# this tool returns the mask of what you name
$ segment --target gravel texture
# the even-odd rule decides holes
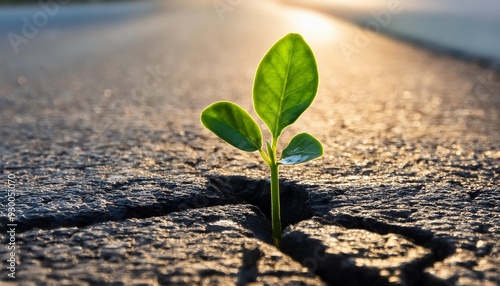
[[[321,281],[309,273],[307,269],[265,242],[270,242],[270,227],[269,222],[256,207],[247,205],[220,206],[174,213],[164,216],[145,219],[132,219],[116,222],[97,223],[91,226],[80,228],[76,227],[62,228],[54,230],[34,230],[23,233],[18,245],[24,253],[18,275],[22,277],[30,277],[30,282],[39,285],[100,285],[104,284],[121,285],[219,285],[236,284],[245,285],[250,282],[258,282],[270,285],[296,285],[300,282],[309,285],[324,285]]]
[[[423,270],[434,263],[434,253],[428,249],[417,245],[402,236],[392,233],[382,235],[362,229],[349,229],[336,225],[331,225],[312,220],[299,223],[283,235],[282,251],[289,254],[297,261],[301,261],[331,285],[425,285],[430,283],[446,285],[440,281],[423,274]],[[338,269],[338,271],[331,271],[331,269]]]

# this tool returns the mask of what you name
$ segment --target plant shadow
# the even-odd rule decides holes
[[[242,176],[212,176],[207,178],[209,181],[209,187],[223,193],[236,203],[244,203],[253,205],[258,207],[269,220],[271,220],[271,205],[270,184],[268,180],[254,179]],[[282,229],[292,224],[298,223],[303,220],[310,219],[313,215],[309,208],[308,203],[309,196],[306,189],[311,186],[304,185],[300,185],[290,181],[280,180],[280,202]]]

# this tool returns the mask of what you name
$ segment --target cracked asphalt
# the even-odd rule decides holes
[[[473,62],[431,52],[372,33],[368,45],[348,58],[340,50],[340,43],[352,43],[362,29],[319,13],[267,1],[243,1],[221,17],[210,2],[193,1],[144,4],[137,16],[87,24],[84,16],[79,24],[66,26],[57,15],[15,54],[3,33],[0,44],[0,169],[2,180],[0,206],[2,283],[16,285],[248,285],[486,285],[500,285],[500,184],[500,74]],[[262,56],[274,42],[289,32],[300,32],[315,52],[320,72],[320,85],[316,101],[293,126],[284,130],[281,147],[296,133],[306,131],[323,141],[325,157],[302,165],[282,167],[282,209],[285,228],[281,252],[270,244],[268,172],[258,154],[236,151],[203,128],[198,119],[202,109],[216,100],[233,100],[252,113],[251,95],[254,72]],[[15,280],[7,275],[8,241],[8,177],[15,177],[16,266]]]

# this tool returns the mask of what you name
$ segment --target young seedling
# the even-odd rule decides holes
[[[272,136],[272,142],[266,141],[264,149],[262,139],[262,133],[259,126],[247,112],[235,103],[225,101],[217,102],[207,107],[201,114],[201,121],[204,126],[225,141],[235,147],[244,151],[251,152],[258,151],[270,168],[271,176],[271,197],[273,240],[275,246],[279,248],[281,236],[280,201],[279,194],[279,166],[298,164],[323,156],[323,148],[320,142],[310,134],[302,133],[295,136],[281,153],[281,159],[277,159],[278,154],[277,150],[278,140],[284,129],[295,122],[299,117],[311,104],[315,97],[318,87],[319,78],[316,61],[313,52],[300,35],[291,33],[275,43],[263,58],[257,69],[253,89],[253,102],[256,113],[267,126]]]

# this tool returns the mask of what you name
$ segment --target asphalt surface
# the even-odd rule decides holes
[[[15,52],[3,33],[0,45],[0,169],[3,179],[0,222],[7,231],[8,177],[15,177],[16,204],[17,280],[9,278],[4,266],[1,279],[10,282],[34,281],[31,274],[37,273],[35,284],[96,284],[151,285],[175,283],[243,283],[255,281],[274,284],[365,283],[370,277],[380,285],[400,284],[421,285],[499,285],[500,183],[500,75],[473,63],[427,51],[371,33],[362,47],[347,56],[342,46],[353,45],[363,30],[324,15],[268,1],[243,1],[221,14],[207,1],[171,1],[167,4],[142,8],[137,16],[94,22],[75,16],[76,25],[47,24]],[[258,155],[236,151],[200,126],[199,115],[202,109],[216,100],[233,100],[251,112],[251,94],[254,72],[262,56],[273,43],[291,31],[301,33],[315,52],[320,72],[320,86],[316,101],[295,125],[283,131],[282,146],[297,132],[310,132],[324,143],[325,157],[303,165],[282,168],[285,224],[292,227],[284,232],[284,255],[268,245],[267,170]],[[258,264],[243,254],[241,243],[253,243],[263,255]],[[339,267],[345,256],[360,260],[345,271]],[[4,262],[10,253],[5,247],[0,250]],[[225,247],[209,248],[227,238]],[[336,268],[339,277],[323,270]],[[120,275],[112,274],[115,269],[127,269]],[[351,275],[359,276],[360,280],[345,280]],[[344,228],[346,236],[333,236]],[[159,256],[146,254],[157,251]]]

